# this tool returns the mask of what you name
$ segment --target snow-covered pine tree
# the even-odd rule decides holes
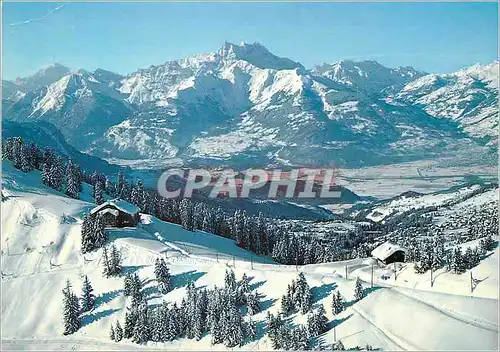
[[[142,203],[144,188],[143,184],[141,180],[138,180],[135,186],[133,186],[131,192],[130,197],[130,201],[131,203],[136,205],[142,209]]]
[[[87,275],[84,276],[82,287],[81,306],[82,312],[87,312],[93,309],[94,307],[95,301],[95,297],[93,293],[93,289]]]
[[[326,317],[326,313],[322,304],[319,308],[309,314],[307,321],[307,328],[310,336],[317,336],[321,334],[327,330],[327,326],[328,320]]]
[[[312,306],[312,293],[303,273],[299,273],[296,285],[297,289],[295,295],[295,304],[296,308],[300,308],[302,314],[309,312]]]
[[[81,326],[80,313],[80,309],[78,301],[78,297],[73,293],[69,280],[68,279],[66,285],[63,291],[63,326],[64,328],[63,335],[67,335],[72,334],[78,330]]]
[[[336,311],[338,312],[337,314],[343,311],[344,309],[344,301],[341,295],[340,291],[337,291],[337,297],[336,304],[337,302],[337,307]]]
[[[488,251],[492,250],[495,242],[492,237],[491,234],[488,234],[487,236],[483,238],[480,242],[480,246],[485,252]]]
[[[104,189],[105,193],[106,193],[112,197],[115,197],[116,195],[116,188],[112,181],[110,180],[109,176],[106,176],[105,178]]]
[[[79,198],[79,187],[80,189],[79,182],[80,182],[79,175],[76,170],[76,168],[71,159],[69,159],[66,168],[65,176],[66,184],[66,194],[71,197],[77,199]]]
[[[284,324],[280,316],[280,315],[275,316],[268,311],[266,321],[267,319],[267,334],[271,340],[273,349],[280,349],[282,345],[282,338],[280,334],[281,329]]]
[[[188,199],[187,198],[183,198],[180,203],[179,207],[181,224],[184,228],[188,230],[193,231],[194,227],[192,226],[194,225],[193,218],[193,206],[192,202]]]
[[[444,240],[443,236],[435,236],[434,240],[433,249],[433,261],[432,266],[433,270],[436,270],[443,267],[445,263],[446,255],[445,249],[444,246]]]
[[[104,202],[103,195],[103,186],[101,182],[96,182],[93,187],[93,194],[95,201],[96,204],[99,205],[103,203]]]
[[[139,306],[137,310],[137,319],[133,331],[132,341],[138,344],[144,344],[149,340],[150,336],[150,329],[148,317],[148,307],[147,303],[144,299]]]
[[[12,161],[13,159],[13,139],[14,138],[11,137],[7,138],[1,143],[2,147],[2,158],[8,160]]]
[[[361,300],[364,296],[364,292],[363,287],[361,281],[358,276],[357,280],[356,278],[355,286],[354,297],[356,301],[357,301]]]
[[[108,256],[108,252],[106,247],[103,247],[102,259],[101,259],[103,267],[103,276],[107,277],[112,276],[112,270],[110,266],[110,261]]]
[[[137,320],[137,314],[135,310],[130,307],[128,307],[126,312],[125,315],[125,320],[123,336],[125,338],[131,338],[133,335],[134,328]]]
[[[217,344],[222,343],[223,339],[222,338],[222,330],[221,325],[218,319],[212,322],[210,327],[211,335],[212,335],[211,344],[213,345]]]
[[[133,282],[132,275],[131,273],[127,273],[124,279],[124,295],[126,296],[130,296],[132,292],[132,288]]]
[[[254,340],[257,336],[257,327],[256,322],[249,318],[245,325],[245,329],[244,333],[245,337],[251,339],[249,340]]]
[[[260,300],[259,294],[256,291],[254,295],[254,293],[248,293],[246,297],[247,306],[248,312],[251,316],[252,315],[259,313],[261,309]]]
[[[121,266],[122,261],[120,252],[118,250],[114,244],[112,244],[111,247],[109,262],[110,261],[109,267],[110,269],[110,276],[116,276],[120,274],[122,269],[122,264]]]
[[[279,229],[278,232],[278,239],[272,250],[272,258],[280,263],[286,264],[290,264],[288,261],[290,256],[289,255],[289,240],[288,236],[283,230]]]
[[[51,187],[50,172],[51,169],[56,157],[55,154],[52,149],[48,148],[44,148],[43,159],[42,171],[41,175],[42,183],[47,186]]]
[[[142,292],[143,284],[137,273],[134,273],[133,275],[132,273],[131,288],[132,304],[134,307],[139,305],[142,300],[143,296]]]
[[[113,326],[111,323],[110,327],[109,336],[111,340],[115,341],[115,331]]]
[[[342,298],[339,291],[334,291],[332,295],[332,313],[334,316],[342,312],[343,308],[343,305]],[[339,303],[339,299],[341,300]]]
[[[226,269],[225,278],[225,287],[229,292],[233,292],[236,290],[237,286],[235,275],[233,270],[231,269]]]
[[[282,314],[286,316],[292,313],[293,311],[293,304],[290,300],[290,297],[286,294],[284,294],[281,299],[281,310]]]
[[[93,222],[94,218],[85,214],[84,213],[81,229],[81,249],[82,253],[86,253],[91,251],[94,249],[93,232]]]
[[[34,169],[32,165],[30,151],[31,153],[30,147],[24,144],[22,145],[21,145],[20,166],[20,170],[26,173]]]
[[[64,176],[62,161],[61,157],[56,155],[50,167],[49,172],[50,187],[51,187],[56,190],[61,190],[62,183]]]
[[[168,293],[171,289],[171,277],[169,271],[169,270],[165,261],[163,258],[159,259],[157,258],[155,262],[154,272],[155,274],[156,279],[158,283],[159,290],[164,294]]]
[[[102,216],[98,215],[94,217],[93,225],[93,234],[94,248],[100,248],[104,245],[107,240],[107,233],[105,232],[105,228]]]
[[[21,169],[22,159],[22,149],[23,141],[21,137],[13,137],[12,142],[12,156],[13,166],[18,169]]]
[[[309,336],[308,335],[307,328],[302,325],[294,329],[293,332],[294,348],[292,349],[299,351],[303,351],[310,350]]]
[[[241,316],[238,309],[235,304],[231,304],[227,311],[227,317],[223,320],[222,327],[223,342],[226,347],[231,347],[242,346],[244,342],[244,338],[243,326]]]
[[[451,269],[453,273],[458,274],[464,271],[464,267],[465,267],[462,253],[460,247],[454,247],[453,252],[451,264]]]
[[[115,341],[118,342],[122,340],[123,336],[123,330],[119,322],[119,321],[116,322],[115,335]]]

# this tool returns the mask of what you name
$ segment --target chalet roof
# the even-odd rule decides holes
[[[97,206],[90,211],[90,214],[94,214],[109,205],[123,212],[133,215],[140,212],[140,209],[136,206],[132,204],[121,199],[113,199],[105,202],[100,205]]]
[[[403,247],[396,244],[390,243],[392,242],[387,241],[374,249],[371,253],[372,256],[380,260],[385,260],[397,251],[402,251],[406,253],[407,249]]]

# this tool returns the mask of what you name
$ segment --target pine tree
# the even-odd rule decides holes
[[[231,269],[227,269],[225,275],[225,287],[228,291],[233,292],[236,290],[237,286],[235,275],[233,270]]]
[[[155,262],[155,266],[154,271],[156,279],[158,283],[158,286],[161,292],[164,294],[168,293],[171,289],[171,277],[169,271],[169,270],[164,259],[163,258],[159,259],[157,258]]]
[[[292,313],[293,311],[293,306],[291,301],[290,303],[290,297],[286,294],[282,296],[281,301],[281,312],[286,316]]]
[[[480,241],[480,246],[483,251],[488,251],[492,250],[495,242],[492,238],[490,233]]]
[[[242,346],[244,342],[244,336],[241,316],[240,316],[238,308],[232,303],[227,311],[223,311],[221,318],[222,332],[223,342],[226,347],[231,347]]]
[[[63,323],[64,329],[63,334],[66,335],[72,334],[79,329],[81,325],[81,321],[79,315],[80,309],[77,296],[72,292],[71,287],[69,280],[68,279],[66,286],[63,290]]]
[[[248,312],[251,316],[252,315],[259,313],[261,309],[259,297],[258,293],[256,292],[255,294],[251,293],[248,294],[246,298]]]
[[[122,340],[123,336],[123,331],[121,326],[119,322],[120,321],[117,321],[115,331],[115,341],[118,342]]]
[[[81,249],[82,253],[86,253],[89,252],[94,249],[93,232],[93,219],[92,217],[87,215],[88,214],[84,214],[83,220],[81,228]]]
[[[318,309],[309,314],[307,322],[309,332],[310,336],[317,336],[321,334],[327,330],[327,326],[328,320],[326,317],[326,313],[324,308],[321,304]]]
[[[257,327],[255,321],[254,321],[251,319],[250,318],[246,325],[245,333],[245,337],[249,338],[250,340],[254,340],[257,336]]]
[[[312,294],[308,284],[303,273],[299,273],[296,285],[296,291],[294,297],[295,304],[296,308],[300,308],[302,314],[309,312],[312,306]]]
[[[31,156],[30,153],[31,151],[29,147],[23,144],[22,146],[21,144],[20,159],[20,167],[21,171],[26,172],[24,173],[31,171],[33,168],[31,160]]]
[[[125,181],[123,172],[120,170],[118,174],[118,177],[116,185],[116,189],[115,193],[117,197],[118,198],[122,199],[126,199],[125,195],[126,193],[126,189],[125,191],[126,186],[126,182]]]
[[[103,275],[106,277],[112,276],[112,269],[110,266],[110,262],[108,256],[108,252],[106,247],[103,247],[102,261],[103,267]]]
[[[107,235],[104,229],[104,223],[102,218],[103,217],[99,215],[95,217],[94,216],[93,227],[93,234],[94,248],[101,248],[105,243],[107,239]]]
[[[111,244],[111,249],[109,261],[109,266],[108,266],[110,271],[109,274],[111,276],[116,276],[120,274],[122,269],[121,261],[122,263],[122,261],[120,252],[119,252],[114,244],[112,246]]]
[[[335,292],[332,295],[332,313],[333,315],[337,315],[343,311],[344,307],[343,304],[344,306],[343,300],[341,296],[340,291]]]
[[[77,199],[79,198],[79,191],[80,187],[79,182],[80,182],[79,175],[76,168],[71,159],[69,159],[68,162],[66,169],[65,177],[66,181],[66,194],[71,197]]]
[[[62,183],[64,176],[63,168],[62,164],[62,160],[60,156],[55,156],[53,162],[50,166],[49,171],[49,186],[56,190],[61,190]]]
[[[456,247],[453,251],[451,262],[451,269],[453,273],[457,274],[461,273],[464,269],[464,264],[462,252],[460,247]]]
[[[132,293],[132,288],[133,282],[132,275],[131,273],[127,273],[124,279],[124,295],[126,296],[130,296]]]
[[[357,301],[361,300],[364,296],[364,292],[361,281],[358,276],[357,280],[356,278],[355,288],[354,297],[356,301]]]
[[[12,156],[13,166],[18,169],[21,169],[22,165],[22,148],[23,142],[21,137],[13,137],[12,144]]]
[[[445,262],[445,258],[446,254],[444,246],[444,240],[442,236],[436,236],[435,238],[433,248],[434,246],[433,261],[432,266],[433,270],[436,270],[443,267]]]
[[[94,307],[95,301],[95,297],[93,294],[93,289],[87,275],[85,275],[82,287],[82,293],[81,302],[82,312],[87,312],[93,309]]]
[[[150,330],[148,318],[148,310],[147,301],[143,300],[137,310],[137,319],[133,331],[133,337],[132,335],[133,342],[140,344],[146,343],[150,337]]]
[[[131,338],[133,334],[135,324],[136,324],[137,319],[137,315],[134,310],[132,310],[129,306],[125,315],[125,319],[124,332],[123,337],[126,338]]]
[[[109,336],[111,340],[115,341],[115,332],[113,326],[114,325],[110,325],[110,329]]]
[[[188,230],[193,231],[194,227],[193,216],[193,207],[192,203],[189,199],[185,198],[183,198],[180,203],[179,209],[180,211],[181,224],[184,228]]]
[[[96,204],[99,205],[103,203],[104,203],[103,194],[103,184],[100,182],[96,182],[93,187],[93,193],[95,201]]]

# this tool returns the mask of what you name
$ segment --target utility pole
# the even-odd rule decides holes
[[[373,288],[373,278],[374,270],[373,265],[372,263],[371,270],[371,288]]]
[[[395,278],[395,282],[397,279],[397,271],[396,262],[394,262],[394,266]]]
[[[471,290],[471,295],[473,292],[473,279],[472,272],[471,270],[470,275]]]
[[[347,264],[345,266],[345,277],[347,280],[348,277]]]
[[[219,262],[218,253],[217,251],[216,254],[216,261]]]
[[[296,257],[296,264],[295,267],[297,273],[298,271],[298,254]]]
[[[430,283],[431,287],[433,287],[433,269],[431,264],[430,271],[430,278],[431,282]]]
[[[334,344],[336,341],[336,323],[334,323],[334,328],[333,326],[334,334]]]

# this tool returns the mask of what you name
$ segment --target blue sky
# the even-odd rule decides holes
[[[289,57],[309,67],[325,62],[332,62],[342,59],[374,59],[388,66],[408,65],[430,72],[450,72],[475,63],[489,63],[497,58],[498,4],[494,3],[3,3],[3,76],[8,79],[30,74],[47,64],[57,62],[72,68],[94,69],[98,67],[121,73],[126,73],[155,64],[199,53],[214,52],[226,42],[260,42],[276,55]]]

